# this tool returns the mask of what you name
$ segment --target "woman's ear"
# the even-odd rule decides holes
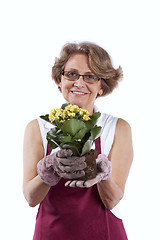
[[[58,89],[60,90],[61,93],[61,88],[62,84],[61,81],[58,85]]]
[[[103,93],[103,89],[101,88],[98,93],[100,97]]]

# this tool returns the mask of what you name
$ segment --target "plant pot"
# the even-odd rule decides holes
[[[80,180],[87,180],[95,178],[97,174],[97,166],[96,162],[97,154],[96,150],[91,149],[90,152],[83,156],[85,156],[85,161],[87,165],[87,167],[83,170],[85,171],[85,175],[82,177],[77,179]]]

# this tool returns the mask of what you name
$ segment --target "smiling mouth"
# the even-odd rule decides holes
[[[82,96],[87,94],[87,93],[75,91],[72,91],[70,92],[76,95],[81,95]]]

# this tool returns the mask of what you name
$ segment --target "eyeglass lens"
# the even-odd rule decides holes
[[[74,81],[79,79],[80,77],[81,76],[82,76],[84,81],[86,82],[90,82],[89,83],[98,81],[99,79],[97,76],[89,74],[84,75],[80,75],[80,74],[73,72],[65,71],[61,73],[65,76],[63,77],[65,77],[69,80]]]

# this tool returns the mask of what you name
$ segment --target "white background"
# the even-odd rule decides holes
[[[22,194],[22,159],[23,137],[25,127],[28,122],[42,114],[46,114],[53,108],[61,105],[64,101],[51,78],[51,68],[62,46],[67,42],[92,41],[104,47],[111,56],[115,67],[122,66],[124,73],[124,78],[117,89],[109,96],[97,100],[96,104],[101,110],[122,118],[128,121],[132,127],[134,151],[134,160],[126,186],[125,196],[120,205],[124,223],[129,240],[139,240],[160,239],[159,228],[159,216],[160,212],[159,205],[160,200],[159,187],[159,149],[160,117],[158,105],[160,101],[159,92],[160,73],[159,69],[160,43],[159,25],[160,19],[158,0],[124,0],[118,1],[68,0],[48,0],[44,1],[40,0],[5,0],[0,2],[0,77],[1,85],[0,89],[1,117],[0,131],[1,137],[1,156],[0,167],[1,171],[0,178],[1,190],[0,205],[1,225],[0,238],[4,240],[14,239],[25,240],[32,239],[37,208],[29,208]]]

